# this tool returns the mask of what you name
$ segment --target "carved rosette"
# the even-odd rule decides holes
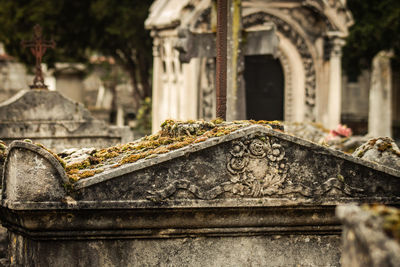
[[[224,184],[225,191],[230,192],[235,195],[250,197],[256,197],[267,196],[275,194],[279,191],[283,184],[287,175],[288,168],[285,157],[285,151],[282,145],[271,138],[267,137],[260,137],[247,140],[234,142],[228,156],[227,165],[227,169],[231,175],[230,181]]]

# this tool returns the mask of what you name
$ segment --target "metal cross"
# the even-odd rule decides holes
[[[42,29],[40,25],[36,24],[33,29],[34,29],[33,39],[29,41],[22,41],[21,44],[23,48],[30,48],[31,52],[36,58],[35,73],[35,77],[33,83],[30,87],[32,89],[47,89],[47,85],[44,84],[44,80],[42,70],[41,68],[42,58],[48,48],[55,48],[56,43],[52,40],[48,41],[43,40],[42,35]]]

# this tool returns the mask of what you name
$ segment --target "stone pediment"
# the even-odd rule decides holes
[[[60,151],[67,148],[97,146],[109,146],[116,143],[127,142],[132,138],[132,132],[126,127],[110,127],[104,121],[96,120],[82,104],[71,100],[65,97],[58,92],[54,91],[40,90],[26,90],[20,92],[8,100],[0,104],[0,139],[8,143],[14,140],[19,140],[30,139],[35,140],[54,150]]]
[[[135,162],[121,165],[103,166],[103,171],[87,178],[83,178],[72,184],[60,162],[48,151],[34,144],[23,142],[13,142],[9,148],[9,153],[5,166],[3,190],[3,206],[14,209],[39,208],[59,208],[74,209],[78,208],[175,207],[183,206],[200,207],[214,206],[216,202],[223,206],[256,206],[309,205],[319,204],[326,205],[357,201],[368,202],[382,201],[388,203],[398,202],[400,197],[400,171],[371,162],[362,160],[332,149],[315,144],[284,133],[261,126],[253,125],[235,131],[225,136],[215,137],[162,154],[154,154]]]
[[[2,224],[8,228],[12,240],[11,251],[16,263],[22,266],[65,266],[65,262],[74,265],[121,266],[133,266],[142,261],[150,266],[159,266],[166,262],[179,266],[190,255],[192,263],[202,262],[207,258],[206,266],[215,264],[232,266],[253,264],[259,266],[340,266],[340,236],[341,226],[334,212],[336,204],[355,202],[377,202],[398,205],[400,198],[400,174],[397,170],[359,159],[263,126],[246,123],[239,129],[224,132],[213,124],[211,130],[215,135],[205,139],[203,132],[193,131],[192,124],[170,124],[169,133],[178,133],[177,139],[190,137],[193,142],[173,143],[163,139],[167,145],[157,147],[143,157],[133,151],[151,145],[154,135],[124,146],[88,152],[89,158],[74,166],[66,155],[67,165],[63,166],[59,158],[42,147],[31,143],[15,141],[10,145],[5,165],[2,196]],[[96,153],[113,158],[101,161]],[[77,173],[81,174],[80,179],[71,183]],[[187,131],[186,135],[180,136],[179,130]],[[94,174],[86,178],[86,172]]]

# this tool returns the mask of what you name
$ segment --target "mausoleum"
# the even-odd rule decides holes
[[[227,119],[257,119],[295,121],[321,121],[327,128],[333,128],[340,122],[341,104],[341,48],[348,33],[348,28],[353,22],[344,0],[336,0],[324,1],[320,0],[266,1],[243,0],[241,7],[241,39],[237,50],[240,54],[238,64],[238,79],[243,78],[244,83],[235,90],[230,90],[228,85],[228,104],[231,96],[240,100],[235,112],[227,112]],[[215,116],[215,57],[216,5],[214,0],[170,0],[156,0],[152,6],[146,24],[154,39],[153,46],[154,64],[153,93],[153,129],[157,129],[162,121],[167,118],[185,119],[196,118],[210,119]],[[230,78],[228,69],[228,83]]]

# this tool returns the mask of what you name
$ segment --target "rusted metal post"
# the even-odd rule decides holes
[[[33,39],[29,41],[22,41],[21,44],[23,48],[29,48],[36,59],[35,72],[35,76],[34,80],[33,85],[29,85],[31,89],[47,89],[47,85],[44,84],[44,80],[42,70],[41,68],[42,58],[48,48],[55,48],[55,43],[53,40],[47,41],[43,40],[42,35],[42,29],[40,25],[36,24],[34,27],[34,32]]]
[[[216,67],[216,93],[217,107],[216,116],[225,120],[226,118],[226,99],[227,77],[227,0],[217,0],[217,40],[216,44],[217,48]]]

